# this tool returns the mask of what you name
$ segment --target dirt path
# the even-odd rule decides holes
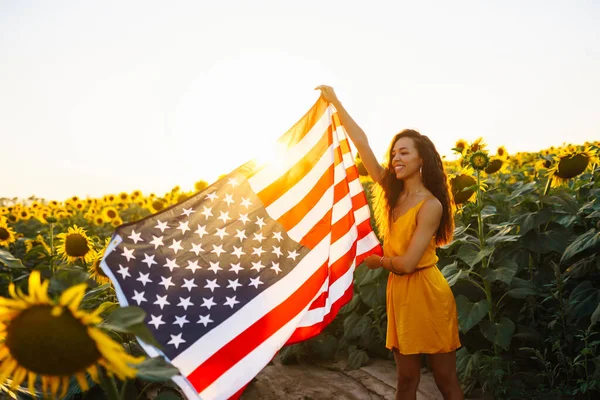
[[[243,400],[316,400],[345,399],[352,400],[377,399],[394,400],[396,380],[394,362],[385,360],[373,360],[367,365],[356,370],[348,371],[344,369],[345,363],[333,363],[314,365],[282,365],[276,356],[274,363],[265,367],[252,383],[248,387],[241,398]],[[423,368],[417,396],[417,400],[439,400],[443,399],[435,384],[432,374]]]

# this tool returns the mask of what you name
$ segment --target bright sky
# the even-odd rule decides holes
[[[579,143],[600,138],[600,2],[594,1],[437,1],[250,1],[103,1],[91,2],[5,1],[0,4],[0,121],[2,167],[0,197],[27,197],[31,195],[60,200],[75,195],[86,197],[139,189],[161,195],[177,184],[188,190],[199,179],[210,181],[256,156],[295,123],[319,97],[314,87],[321,83],[333,85],[343,103],[366,132],[377,155],[382,157],[391,137],[403,128],[417,129],[431,138],[441,154],[451,156],[450,149],[458,138],[470,140],[482,135],[492,149],[504,144],[509,152],[534,151],[566,142]]]

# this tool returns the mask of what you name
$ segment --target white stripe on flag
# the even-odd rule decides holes
[[[371,250],[376,246],[381,245],[377,237],[374,232],[370,232],[369,234],[361,239],[357,243],[357,253],[356,251],[357,256],[366,253]]]
[[[175,358],[173,362],[179,368],[183,375],[187,376],[217,351],[285,300],[302,286],[322,265],[327,259],[330,233],[310,251],[286,276],[266,290],[262,292],[220,325],[210,331]]]
[[[331,310],[332,305],[343,296],[347,289],[352,285],[355,267],[355,262],[353,261],[352,266],[348,269],[344,275],[339,278],[330,286],[328,296],[324,307],[315,308],[308,311],[303,317],[298,327],[298,328],[311,326],[315,324],[323,321],[325,317]]]
[[[288,236],[296,242],[300,242],[305,235],[324,217],[331,208],[331,204],[333,203],[334,195],[334,188],[330,187],[324,194],[314,207],[310,210],[298,224],[288,231]]]
[[[297,144],[292,147],[293,151],[285,153],[281,164],[274,166],[268,166],[249,179],[248,181],[253,191],[257,194],[276,180],[286,171],[286,172],[302,159],[303,156],[319,142],[331,124],[332,107],[330,105],[325,111],[321,117],[310,130]]]
[[[299,182],[285,192],[275,201],[265,208],[271,218],[277,220],[304,198],[317,183],[322,176],[330,167],[333,163],[333,153],[335,149],[334,145],[330,145],[324,153],[317,163],[311,168],[310,172],[303,177]]]

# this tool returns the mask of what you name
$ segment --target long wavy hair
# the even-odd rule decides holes
[[[435,238],[436,245],[441,246],[451,242],[454,230],[453,207],[453,198],[448,184],[447,177],[441,158],[434,145],[428,137],[410,129],[405,129],[394,136],[387,151],[383,166],[385,170],[384,176],[379,183],[374,185],[374,213],[376,224],[381,235],[387,236],[393,221],[392,210],[404,188],[404,181],[397,178],[391,166],[392,150],[397,140],[403,137],[408,137],[412,139],[419,154],[423,160],[422,173],[423,184],[441,203],[443,207],[443,214]]]

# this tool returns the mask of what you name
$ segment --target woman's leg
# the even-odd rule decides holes
[[[420,378],[421,360],[421,354],[409,355],[404,355],[399,353],[398,349],[394,348],[393,352],[396,364],[397,376],[397,381],[396,400],[415,400]]]
[[[459,382],[456,370],[456,352],[453,351],[448,353],[434,354],[428,355],[431,366],[432,367],[436,384],[443,395],[445,400],[463,400],[464,396]]]

